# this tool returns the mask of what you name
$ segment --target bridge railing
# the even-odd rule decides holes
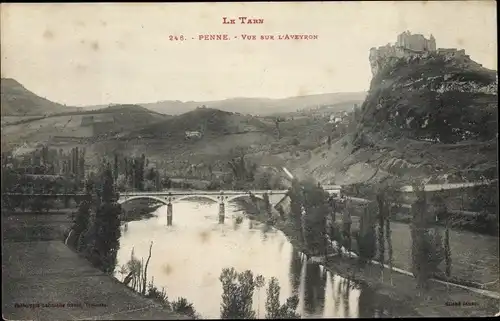
[[[233,190],[213,191],[196,190],[192,191],[180,191],[166,190],[168,191],[152,192],[136,192],[138,191],[130,192],[120,192],[119,194],[122,196],[137,196],[141,195],[162,196],[174,196],[178,195],[182,196],[187,195],[230,195],[253,194],[261,194],[280,195],[278,194],[285,195],[289,190],[262,190],[240,191]]]

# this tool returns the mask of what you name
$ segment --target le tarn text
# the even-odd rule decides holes
[[[222,20],[222,24],[236,24],[236,20],[237,21],[241,24],[262,24],[264,23],[264,19],[260,18],[256,18],[240,17],[232,19],[227,17],[223,17]]]

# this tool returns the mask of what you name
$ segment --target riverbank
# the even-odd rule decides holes
[[[436,276],[441,280],[467,286],[490,290],[500,293],[500,284],[498,280],[499,263],[498,259],[499,245],[499,240],[497,236],[486,235],[463,230],[451,227],[450,230],[450,243],[452,267],[451,276],[448,280],[444,275]],[[411,271],[411,233],[409,223],[397,220],[397,214],[395,220],[391,219],[391,236],[393,248],[393,266],[407,271]],[[359,229],[359,216],[362,210],[360,206],[353,206],[352,230]],[[438,226],[442,234],[444,234],[444,226]],[[337,215],[337,223],[341,223],[340,215]],[[387,253],[385,259],[388,260]]]
[[[369,264],[364,267],[360,267],[355,259],[350,259],[346,257],[329,257],[326,267],[330,271],[343,277],[353,279],[367,285],[381,295],[388,298],[396,305],[402,305],[413,309],[417,316],[436,316],[440,317],[461,316],[492,316],[498,312],[499,300],[487,297],[456,287],[441,284],[431,281],[429,290],[423,295],[419,295],[414,277],[383,269],[379,266]],[[274,226],[283,232],[296,249],[309,256],[310,252],[300,241],[293,229],[286,222],[278,221]],[[252,218],[263,222],[267,222],[267,214],[263,213],[250,201],[242,201],[238,203],[248,212],[252,214]]]
[[[81,319],[108,320],[139,320],[190,319],[164,309],[161,305],[136,293],[112,277],[91,266],[89,262],[67,247],[62,241],[63,230],[71,221],[71,213],[61,214],[50,219],[51,215],[23,215],[22,220],[17,216],[10,216],[2,214],[2,230],[2,283],[3,287],[2,312],[4,318],[14,320],[74,320]],[[30,232],[40,230],[47,230],[44,226],[50,226],[49,232]]]

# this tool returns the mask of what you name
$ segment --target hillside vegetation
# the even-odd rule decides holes
[[[118,135],[105,141],[100,142],[93,147],[97,154],[126,153],[137,155],[145,153],[152,159],[164,164],[167,168],[176,167],[184,167],[190,164],[194,166],[211,164],[216,167],[224,167],[229,160],[243,151],[247,158],[261,165],[278,166],[284,165],[287,159],[295,159],[324,143],[326,137],[331,134],[334,126],[328,122],[329,117],[259,117],[234,113],[208,108],[199,108],[194,110],[151,125],[144,126],[125,135]],[[186,131],[200,131],[201,138],[185,138]]]
[[[226,112],[208,108],[198,108],[196,110],[155,123],[142,126],[128,133],[121,134],[95,144],[92,148],[96,154],[104,154],[108,155],[115,152],[137,155],[145,153],[152,159],[162,163],[169,168],[183,166],[187,164],[216,163],[224,162],[234,157],[235,149],[245,150],[245,154],[250,150],[256,150],[269,145],[274,139],[273,128],[260,120],[256,117]],[[187,131],[199,131],[202,137],[189,139],[184,136]]]
[[[9,120],[2,123],[2,147],[8,149],[25,142],[32,144],[55,144],[61,148],[65,145],[69,148],[73,147],[75,141],[79,141],[86,144],[109,138],[117,134],[125,134],[138,127],[157,122],[169,118],[169,116],[152,112],[143,107],[134,105],[117,105],[95,111],[77,111],[51,114],[51,115],[35,117],[17,117]],[[85,126],[85,117],[91,124]],[[63,137],[67,140],[66,144],[64,140]]]
[[[134,131],[127,136],[129,137],[140,136],[144,138],[158,138],[156,139],[168,138],[175,139],[180,137],[183,139],[186,131],[200,131],[205,136],[217,136],[231,134],[251,132],[261,132],[267,130],[267,126],[255,117],[241,115],[209,108],[199,108],[193,111],[185,113],[176,117],[159,122]]]

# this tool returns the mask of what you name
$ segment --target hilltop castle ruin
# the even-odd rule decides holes
[[[394,45],[397,47],[401,47],[409,50],[422,52],[423,51],[436,51],[436,42],[434,36],[431,34],[429,39],[426,39],[423,35],[419,34],[411,34],[410,31],[406,31],[398,35],[396,44]]]
[[[436,40],[431,33],[429,40],[421,34],[413,34],[409,31],[405,31],[397,36],[397,42],[393,45],[389,43],[387,45],[376,48],[370,48],[370,62],[373,76],[377,73],[381,66],[383,61],[392,58],[399,58],[415,56],[423,56],[433,52],[450,56],[461,56],[467,58],[469,58],[463,49],[459,50],[455,48],[442,48],[436,49]]]

